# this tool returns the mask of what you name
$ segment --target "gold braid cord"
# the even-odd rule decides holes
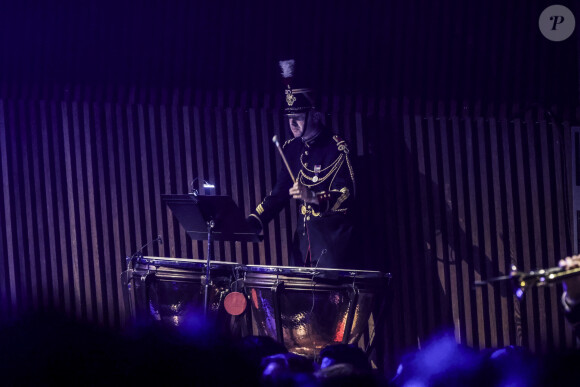
[[[339,208],[341,205],[350,195],[348,188],[344,187],[337,191],[342,193],[342,194],[337,200],[335,204],[332,208],[331,211],[336,212],[336,211],[340,211]],[[337,192],[336,190],[332,190],[333,192]],[[347,209],[342,209],[345,210]]]
[[[283,143],[282,148],[284,148],[293,141],[297,139],[298,138],[292,138],[284,142],[284,145]]]
[[[353,169],[348,156],[349,151],[345,141],[337,136],[332,137],[336,142],[337,148],[341,153],[332,163],[325,168],[317,172],[308,168],[304,163],[302,156],[300,157],[301,167],[298,176],[298,181],[303,185],[311,189],[323,183],[331,177],[329,188],[333,185],[338,172],[346,160],[346,162],[354,187],[355,181]],[[350,195],[350,191],[346,186],[339,190],[331,188],[329,192],[322,191],[316,194],[330,197],[330,192],[341,193],[333,206],[329,211],[336,212],[346,212],[347,208],[339,208]],[[314,211],[311,206],[302,205],[301,211],[308,221],[311,215],[317,217],[321,214]],[[317,179],[313,179],[316,175]]]
[[[317,175],[315,171],[308,169],[304,164],[301,157],[302,168],[299,173],[298,179],[301,184],[309,188],[316,186],[322,183],[332,176],[334,179],[334,177],[344,162],[345,156],[344,154],[341,154],[336,160],[323,170],[321,170],[318,174],[322,172],[328,171],[324,176],[318,176],[318,180],[314,181],[313,177]],[[303,171],[305,171],[314,175],[311,177]]]

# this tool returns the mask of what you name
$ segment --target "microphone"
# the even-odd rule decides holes
[[[132,259],[142,255],[142,251],[147,247],[157,242],[158,243],[161,245],[163,244],[163,240],[161,235],[159,233],[158,236],[154,239],[146,243],[137,250],[130,258],[132,261]]]
[[[157,241],[161,246],[163,243],[162,235],[158,234],[157,237],[148,242],[143,245],[134,253],[130,257],[126,257],[126,270],[121,273],[121,277],[129,290],[131,286],[130,280],[132,275],[135,259],[140,256],[142,257],[142,251],[147,247],[151,245]]]

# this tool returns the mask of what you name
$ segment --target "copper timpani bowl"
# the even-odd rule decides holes
[[[385,297],[390,275],[376,271],[307,268],[279,266],[243,265],[235,263],[211,261],[210,266],[211,283],[208,293],[207,317],[215,326],[237,335],[250,335],[269,336],[283,343],[289,351],[310,357],[316,357],[321,349],[329,344],[346,343],[356,343],[368,327],[371,314],[377,313],[379,304]],[[134,301],[131,314],[138,320],[156,321],[164,325],[179,327],[186,325],[192,318],[199,318],[204,314],[205,280],[207,261],[191,259],[140,257],[134,261],[131,275]],[[241,293],[248,303],[241,315],[229,316],[224,305],[225,296],[235,291]]]
[[[377,301],[383,299],[391,275],[374,271],[323,269],[271,266],[247,265],[236,269],[243,271],[244,288],[249,300],[253,334],[269,336],[283,342],[289,351],[310,357],[316,357],[321,349],[329,344],[346,343],[356,343],[367,328],[370,315],[373,310],[377,310]]]

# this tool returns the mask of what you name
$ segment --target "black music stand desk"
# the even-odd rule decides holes
[[[164,203],[170,208],[172,212],[186,232],[193,240],[209,240],[208,225],[213,221],[211,232],[213,240],[221,241],[260,242],[263,238],[251,230],[242,211],[236,204],[230,196],[206,196],[190,194],[174,195],[166,194],[161,196]]]
[[[163,201],[170,209],[188,235],[194,240],[208,240],[208,248],[206,272],[204,306],[204,313],[207,314],[208,295],[210,280],[210,261],[214,259],[213,240],[221,241],[260,242],[263,238],[251,230],[242,211],[230,196],[208,196],[189,194],[174,195],[166,194],[161,196]]]

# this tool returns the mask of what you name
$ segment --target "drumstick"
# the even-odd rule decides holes
[[[272,139],[272,140],[276,146],[280,154],[289,173],[292,179],[293,183],[296,183],[296,179],[295,179],[293,174],[287,161],[281,147],[280,148],[280,144],[276,135],[274,135]]]

